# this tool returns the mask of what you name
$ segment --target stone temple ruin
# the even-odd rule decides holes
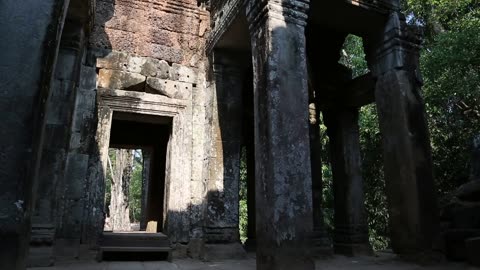
[[[124,252],[134,245],[137,251],[167,251],[174,257],[187,256],[206,260],[245,257],[245,250],[239,239],[239,190],[241,149],[246,148],[248,175],[248,249],[257,251],[257,269],[314,269],[312,257],[334,253],[353,256],[371,254],[362,185],[358,119],[360,107],[372,103],[377,105],[383,139],[386,191],[389,204],[391,239],[394,252],[408,258],[429,257],[445,249],[433,179],[429,137],[420,89],[422,81],[418,66],[421,37],[416,28],[407,25],[397,0],[202,0],[29,0],[3,2],[0,7],[2,41],[0,71],[1,121],[0,262],[2,269],[24,269],[25,265],[48,266],[63,258],[76,258],[99,252]],[[108,234],[103,232],[105,219],[104,204],[108,149],[113,146],[146,149],[142,196],[142,228],[150,219],[157,222],[157,234]],[[322,113],[330,138],[335,200],[334,234],[330,238],[323,225],[321,151],[318,121]],[[370,73],[354,79],[350,70],[338,63],[341,48],[348,33],[363,37]],[[453,242],[466,250],[475,250],[479,245],[480,228],[478,219],[468,228],[451,227]]]

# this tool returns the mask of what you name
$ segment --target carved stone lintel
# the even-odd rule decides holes
[[[252,33],[256,32],[265,19],[271,18],[305,27],[308,16],[307,14],[309,9],[309,0],[289,0],[285,1],[279,0],[249,0],[246,5],[247,18],[249,22],[249,28]]]

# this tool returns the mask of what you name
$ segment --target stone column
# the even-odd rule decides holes
[[[324,111],[324,118],[330,140],[331,159],[333,179],[334,197],[334,249],[335,253],[351,256],[362,255],[371,255],[372,251],[369,241],[367,220],[365,207],[362,175],[361,166],[361,158],[359,136],[359,127],[358,122],[359,112],[357,108],[351,108],[338,111]]]
[[[421,96],[421,80],[418,61],[421,38],[413,29],[408,29],[403,14],[392,12],[378,42],[368,41],[367,53],[373,74],[377,78],[375,97],[383,141],[387,198],[389,205],[390,222],[392,246],[395,252],[406,255],[418,256],[425,252],[431,251],[439,232],[438,208],[432,170],[431,148],[425,110],[424,102]]]
[[[75,105],[73,114],[68,152],[66,155],[64,181],[59,182],[57,194],[61,197],[58,204],[58,215],[57,219],[55,248],[56,256],[75,258],[79,256],[80,242],[87,243],[93,243],[98,235],[97,231],[101,226],[103,219],[103,202],[104,198],[103,167],[100,165],[102,148],[106,142],[101,142],[97,132],[98,120],[103,120],[98,110],[100,109],[97,103],[97,94],[95,85],[96,75],[95,68],[87,61],[81,65],[80,74],[80,84],[76,91]],[[105,119],[109,119],[108,112]]]
[[[147,217],[148,199],[150,178],[151,180],[152,161],[151,163],[152,155],[151,150],[144,148],[142,151],[143,160],[142,183],[142,192],[141,207],[141,211],[140,230],[145,231],[147,227],[148,222]]]
[[[239,231],[239,194],[242,118],[242,100],[243,78],[242,70],[236,58],[231,53],[220,51],[214,51],[213,65],[215,80],[215,96],[213,102],[211,139],[213,144],[211,152],[208,192],[207,219],[205,232],[206,236],[205,259],[219,259],[224,256],[228,258],[244,256],[244,251],[240,244]]]
[[[247,14],[251,35],[254,77],[255,145],[256,179],[257,231],[257,269],[273,269],[277,270],[288,269],[314,269],[314,263],[311,258],[309,241],[313,228],[312,195],[308,113],[308,95],[305,35],[304,30],[306,23],[309,1],[250,0],[247,4]]]
[[[0,111],[2,118],[0,125],[0,206],[0,238],[3,242],[0,246],[0,262],[1,268],[10,270],[25,269],[26,257],[30,232],[30,220],[33,209],[36,182],[43,142],[44,132],[44,121],[46,102],[49,95],[60,37],[66,12],[66,1],[56,1],[52,0],[38,1],[28,0],[26,1],[2,1],[0,12],[0,32],[2,39],[0,46]]]
[[[45,123],[45,136],[39,173],[37,195],[32,223],[31,246],[28,266],[33,267],[45,267],[53,264],[53,245],[55,230],[55,212],[57,196],[56,192],[57,182],[62,180],[64,174],[66,153],[68,149],[70,131],[67,127],[71,126],[73,109],[75,102],[75,95],[80,69],[84,40],[84,28],[82,24],[75,24],[67,20],[65,24],[57,60],[51,92],[47,104],[47,111]]]

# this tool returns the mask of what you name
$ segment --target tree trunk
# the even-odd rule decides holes
[[[113,170],[112,175],[111,198],[110,207],[110,220],[113,231],[131,231],[129,215],[129,187],[132,175],[133,159],[133,151],[124,149],[116,149],[115,154],[116,158],[112,170]]]

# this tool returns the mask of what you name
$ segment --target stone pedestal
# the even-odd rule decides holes
[[[28,267],[46,267],[54,265],[54,248],[55,228],[53,224],[39,224],[37,223],[32,225],[31,233],[29,254],[27,263]]]
[[[361,171],[361,159],[358,122],[359,112],[357,108],[351,109],[343,109],[339,111],[328,111],[324,112],[324,118],[330,140],[331,159],[333,179],[335,216],[334,217],[334,249],[335,253],[349,256],[364,255],[372,255],[372,250],[369,243],[368,230],[364,198],[363,181]]]
[[[367,53],[373,74],[377,79],[375,96],[383,142],[387,199],[389,205],[391,236],[392,246],[394,251],[403,255],[417,257],[425,253],[430,253],[434,247],[439,234],[439,225],[438,210],[435,187],[432,172],[431,148],[425,112],[424,102],[421,96],[421,79],[418,65],[420,37],[413,29],[408,29],[403,15],[393,12],[390,16],[383,33],[379,33],[380,38],[376,45],[369,44]]]
[[[304,28],[306,24],[308,1],[248,1],[247,6],[247,16],[250,28],[254,75],[255,140],[257,227],[257,269],[267,270],[300,269],[306,270],[315,268],[311,257],[309,241],[313,228],[311,174],[308,115],[308,91]]]

